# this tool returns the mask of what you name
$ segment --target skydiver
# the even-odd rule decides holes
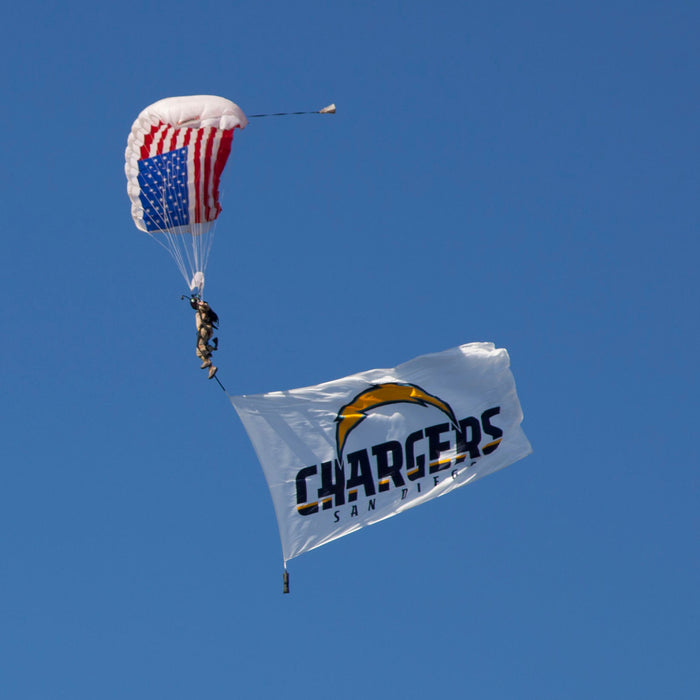
[[[209,368],[208,377],[211,380],[215,375],[218,368],[212,364],[211,356],[214,351],[218,349],[218,338],[212,338],[214,329],[218,329],[218,316],[211,308],[207,302],[194,295],[190,299],[190,305],[196,312],[195,316],[197,333],[196,355],[202,360],[201,369]],[[211,338],[212,344],[208,344]]]

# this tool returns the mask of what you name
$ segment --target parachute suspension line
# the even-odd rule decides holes
[[[209,225],[207,231],[198,231],[193,234],[193,247],[196,247],[195,263],[193,267],[194,273],[201,272],[203,276],[207,267],[215,236],[217,220],[213,220]],[[196,225],[200,230],[204,227],[201,225]],[[204,279],[202,282],[202,290],[204,283]]]
[[[155,231],[147,231],[150,237],[169,252],[185,280],[189,284],[187,277],[187,267],[183,258],[182,251],[178,245],[171,230],[173,223],[170,219],[169,211],[165,201],[167,189],[170,184],[170,173],[168,168],[164,173],[163,179],[164,183],[160,193],[160,201],[147,196],[143,189],[141,191],[141,196],[146,198],[147,202],[153,210],[162,212],[168,218],[163,222],[166,228]],[[166,242],[161,240],[161,235]]]
[[[206,268],[213,243],[215,221],[210,223],[206,231],[203,224],[191,224],[191,234],[185,233],[176,233],[176,229],[180,225],[177,220],[185,222],[189,213],[185,210],[184,203],[180,200],[176,200],[168,206],[165,200],[172,181],[173,174],[169,166],[163,173],[163,186],[160,193],[160,202],[152,198],[147,198],[148,204],[156,211],[160,211],[165,217],[164,224],[166,228],[156,231],[148,231],[148,235],[168,251],[190,289],[194,290],[193,283],[198,272],[202,275],[201,283],[196,285],[200,294],[203,292],[204,282],[203,275]]]

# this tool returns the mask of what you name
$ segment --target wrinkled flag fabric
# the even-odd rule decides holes
[[[231,400],[251,440],[268,482],[279,526],[284,561],[354,531],[445,494],[515,462],[533,451],[520,425],[523,418],[507,351],[490,343],[473,343],[413,359],[392,369],[374,369],[314,386],[257,395],[231,396]]]

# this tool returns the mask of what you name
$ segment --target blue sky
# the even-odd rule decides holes
[[[700,8],[694,2],[466,2],[64,3],[28,1],[6,9],[1,31],[3,120],[6,126],[2,191],[7,338],[2,350],[2,468],[0,472],[0,695],[18,700],[267,697],[402,698],[696,698],[700,685],[698,409],[698,90]],[[533,455],[453,494],[303,555],[291,563],[292,595],[281,595],[281,551],[271,500],[251,445],[225,394],[199,370],[193,347],[193,320],[176,267],[131,221],[123,167],[127,133],[140,110],[164,96],[222,94],[251,114],[339,106],[336,116],[257,120],[235,138],[207,280],[207,297],[221,318],[220,378],[233,395],[310,385],[473,341],[490,341],[509,350]]]

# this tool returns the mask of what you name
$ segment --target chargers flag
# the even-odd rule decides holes
[[[531,453],[531,446],[520,425],[523,418],[507,351],[490,343],[471,343],[441,352],[422,356],[390,369],[374,369],[312,387],[230,398],[252,442],[270,488],[281,537],[284,562],[321,545],[447,493],[509,465]]]

